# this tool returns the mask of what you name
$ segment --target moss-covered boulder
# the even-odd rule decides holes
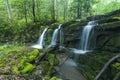
[[[53,75],[56,71],[54,67],[54,66],[58,64],[58,60],[56,59],[55,54],[53,54],[49,53],[49,49],[47,52],[48,53],[43,60],[39,61],[39,64],[36,64],[35,62],[38,57],[43,56],[43,54],[44,52],[37,49],[33,49],[25,46],[13,45],[7,46],[9,45],[2,45],[4,46],[0,46],[1,53],[0,56],[0,74],[4,74],[0,77],[3,77],[3,80],[5,80],[6,77],[8,77],[10,78],[10,80],[14,79],[16,76],[16,80],[18,78],[21,77],[18,80],[22,80],[22,79],[24,80],[24,78],[22,78],[24,77],[25,77],[29,80],[30,79],[36,80],[41,79],[50,80],[51,77],[53,77]],[[9,77],[9,76],[9,75],[12,75],[10,74],[15,75],[15,76]],[[8,76],[4,76],[5,75],[7,74]],[[23,77],[22,77],[19,76],[22,76],[24,76]]]
[[[102,18],[97,18],[93,19],[93,21],[97,22],[96,23],[95,27],[94,25],[93,33],[94,31],[93,37],[91,41],[93,41],[92,45],[93,43],[95,44],[94,47],[95,45],[94,49],[98,49],[107,50],[110,48],[112,49],[113,47],[113,50],[110,50],[114,52],[115,51],[119,51],[118,48],[119,46],[120,48],[119,42],[120,26],[120,18],[119,18],[120,16],[118,15],[116,15],[111,12],[109,13],[108,14],[107,12],[106,17],[102,17],[104,15],[100,15],[101,17]],[[71,21],[64,24],[63,23],[64,37],[64,43],[66,47],[68,47],[79,48],[81,43],[80,44],[83,28],[88,24],[89,20],[92,20],[92,19],[86,18],[88,19],[82,19],[79,21]],[[109,46],[107,45],[110,45],[111,43],[115,45]],[[117,11],[116,9],[115,13]],[[118,45],[117,43],[118,41]],[[107,16],[108,15],[110,16]],[[116,37],[118,38],[115,38]]]

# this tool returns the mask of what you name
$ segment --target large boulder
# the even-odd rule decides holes
[[[92,19],[93,17],[96,24],[94,27],[93,31],[94,30],[93,40],[92,38],[92,40],[95,45],[95,46],[94,50],[98,50],[99,49],[112,51],[114,52],[119,51],[120,43],[119,44],[120,38],[120,16],[119,16],[120,14],[118,13],[120,10],[116,10],[116,11],[111,12],[104,15],[105,16],[99,15],[100,16],[96,15],[98,16],[89,17],[85,19],[80,19],[79,21],[77,20],[78,21],[75,20],[68,22],[64,24],[63,23],[64,37],[64,43],[66,47],[70,47],[79,48],[81,43],[80,42],[83,28],[87,25],[90,20],[94,20]]]

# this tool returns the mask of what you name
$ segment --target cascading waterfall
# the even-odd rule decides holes
[[[91,32],[92,32],[93,27],[95,26],[95,22],[93,21],[90,22],[84,27],[81,38],[81,43],[80,47],[81,45],[81,50],[86,51],[86,52],[91,49],[90,41],[91,42],[90,40],[92,36]]]
[[[80,40],[81,45],[80,43],[80,49],[76,49],[72,48],[72,50],[74,53],[81,54],[86,54],[84,53],[88,52],[92,50],[92,48],[91,44],[93,40],[92,41],[93,33],[92,32],[95,25],[96,25],[94,21],[90,21],[83,29],[81,37],[81,42]]]
[[[60,49],[64,48],[63,44],[64,40],[64,36],[62,28],[60,28],[59,33],[59,39],[60,43],[59,44],[60,46],[59,47]]]
[[[45,28],[38,40],[36,44],[32,46],[33,48],[42,49],[43,49],[43,45],[45,44],[44,39],[45,34],[47,30],[47,28]]]
[[[57,29],[54,30],[52,37],[51,44],[47,47],[49,47],[53,46],[57,44],[58,34],[58,33],[61,28],[61,24],[60,24]]]

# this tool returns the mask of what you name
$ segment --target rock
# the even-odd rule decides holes
[[[105,50],[116,52],[119,52],[119,49],[118,49],[120,46],[118,42],[119,42],[120,38],[119,39],[120,27],[120,18],[119,14],[120,10],[116,10],[116,11],[111,12],[104,15],[100,15],[91,17],[89,17],[86,19],[82,20],[78,22],[79,21],[71,21],[64,24],[63,25],[64,35],[65,39],[64,37],[64,43],[66,47],[79,48],[80,46],[81,37],[83,28],[89,21],[87,20],[92,20],[92,18],[96,18],[94,19],[96,22],[96,26],[95,24],[93,31],[94,29],[94,39],[96,40],[93,40],[95,44],[94,50],[100,49]],[[111,42],[112,44],[110,47]],[[116,37],[118,38],[115,38]]]
[[[23,77],[18,76],[14,75],[0,75],[0,80],[27,80]]]

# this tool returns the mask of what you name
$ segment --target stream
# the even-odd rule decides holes
[[[87,80],[87,79],[83,74],[78,71],[80,70],[77,70],[77,65],[73,60],[68,57],[66,57],[68,56],[62,53],[61,54],[57,54],[56,56],[60,63],[57,67],[57,73],[58,71],[57,75],[58,77],[62,77],[63,80]]]

